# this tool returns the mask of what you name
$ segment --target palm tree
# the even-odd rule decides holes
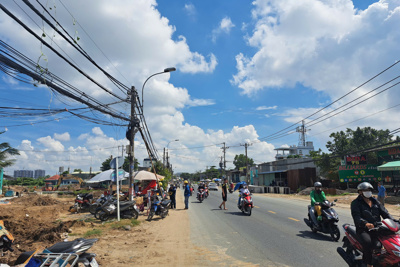
[[[10,156],[13,155],[19,155],[19,151],[17,149],[13,148],[8,144],[10,143],[3,142],[5,143],[0,143],[0,167],[4,168],[12,165],[13,163],[14,165],[15,160],[10,159],[6,159]],[[5,133],[3,132],[5,131],[1,132],[0,133],[1,134]]]

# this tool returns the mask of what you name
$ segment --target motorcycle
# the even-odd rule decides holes
[[[60,242],[52,246],[47,248],[40,254],[41,258],[37,258],[34,256],[28,261],[31,256],[35,254],[36,256],[36,251],[30,251],[24,252],[19,256],[14,264],[17,265],[32,261],[33,258],[37,264],[37,260],[43,263],[47,255],[55,254],[78,254],[78,259],[74,262],[78,265],[74,265],[72,262],[68,261],[72,266],[79,266],[79,263],[81,263],[85,266],[93,267],[97,267],[99,266],[95,258],[97,254],[87,252],[99,239],[89,239],[79,238],[72,241]],[[57,259],[60,266],[63,260]]]
[[[209,191],[207,187],[204,189],[204,196],[206,199],[209,195]]]
[[[340,232],[338,227],[336,223],[340,220],[339,219],[337,212],[332,208],[337,200],[336,198],[333,203],[326,200],[320,203],[321,207],[322,217],[322,221],[318,221],[315,215],[314,208],[309,205],[308,208],[308,219],[304,218],[305,223],[309,226],[314,233],[319,232],[330,234],[333,241],[338,241],[340,237]]]
[[[150,209],[147,220],[150,221],[153,217],[154,215],[158,215],[163,219],[168,215],[169,209],[171,202],[171,200],[163,198],[161,198],[161,201],[157,195],[153,195],[151,198],[151,204]]]
[[[93,195],[88,193],[83,193],[85,194],[79,194],[77,195],[75,200],[75,204],[69,208],[69,211],[72,212],[81,212],[82,210],[89,209],[91,205],[93,202]]]
[[[197,193],[197,199],[198,199],[201,204],[202,202],[205,198],[205,196],[204,189],[199,189]]]
[[[252,210],[253,206],[254,208],[253,202],[253,198],[252,200],[251,193],[249,192],[246,192],[242,193],[240,201],[238,207],[242,212],[243,213],[249,216],[251,216]]]
[[[100,207],[105,203],[111,199],[112,199],[112,196],[108,195],[108,196],[101,195],[101,197],[97,199],[94,203],[91,204],[89,208],[89,212],[94,215],[99,207]]]
[[[376,231],[378,240],[376,241],[372,257],[374,266],[399,266],[400,262],[400,234],[397,234],[400,228],[398,221],[396,221],[389,219],[385,219],[381,222],[377,222],[375,227],[368,231]],[[337,251],[339,254],[346,262],[350,266],[364,266],[362,260],[363,246],[362,248],[361,242],[356,232],[356,228],[349,224],[344,224],[343,227],[346,235],[343,239],[343,243],[342,247],[338,247]]]
[[[120,213],[121,217],[126,219],[130,219],[132,218],[137,219],[139,215],[139,211],[135,203],[137,202],[133,201],[123,201],[125,202],[120,202]],[[109,219],[112,216],[116,216],[117,214],[117,203],[116,201],[112,201],[105,205],[101,206],[99,210],[97,211],[98,217],[101,221],[105,221]]]

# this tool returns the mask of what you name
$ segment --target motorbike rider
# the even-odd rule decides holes
[[[205,189],[205,187],[204,183],[200,183],[198,187],[198,191],[200,191],[200,189],[206,190]]]
[[[239,189],[239,193],[238,206],[240,209],[240,205],[241,199],[245,192],[246,193],[250,194],[250,191],[248,189],[246,184],[242,184],[244,185],[240,185]]]
[[[310,216],[311,216],[314,223],[314,224],[318,225],[318,221],[322,221],[322,216],[321,207],[320,203],[325,201],[326,199],[325,194],[322,190],[322,184],[319,182],[315,182],[314,185],[314,189],[310,194],[311,203]],[[315,214],[317,214],[317,222],[316,224],[315,218]]]
[[[372,266],[372,255],[373,245],[376,239],[376,233],[372,231],[368,231],[376,226],[376,223],[381,221],[381,217],[385,218],[393,219],[391,215],[388,212],[372,195],[373,186],[367,182],[362,182],[357,187],[359,196],[351,202],[351,214],[353,218],[356,228],[357,235],[359,236],[364,250],[363,255],[363,260],[368,266]]]

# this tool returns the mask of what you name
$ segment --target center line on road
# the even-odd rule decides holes
[[[294,221],[299,221],[299,220],[289,217],[287,218]]]
[[[255,208],[259,208],[261,207],[255,206],[253,207]]]
[[[267,211],[274,214],[276,214],[276,212],[272,211]]]

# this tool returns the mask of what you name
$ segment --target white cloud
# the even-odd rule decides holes
[[[229,34],[232,28],[236,26],[234,25],[229,17],[224,17],[221,21],[218,27],[216,28],[212,31],[212,41],[215,42],[219,35],[223,34],[221,33]]]
[[[48,149],[50,150],[57,151],[63,151],[64,149],[64,147],[61,142],[54,139],[49,136],[45,136],[47,137],[42,137],[37,139],[37,141]]]
[[[275,106],[269,106],[271,107],[263,106],[258,107],[255,109],[259,111],[266,110],[276,110],[277,108],[276,104]]]
[[[237,72],[231,82],[241,88],[243,94],[251,95],[260,90],[273,87],[293,87],[298,83],[316,90],[325,92],[334,97],[341,95],[393,63],[393,54],[399,54],[400,49],[398,45],[400,38],[397,29],[400,22],[400,2],[382,0],[363,11],[355,10],[351,0],[322,1],[314,0],[297,1],[291,0],[276,1],[256,0],[254,4],[253,15],[256,25],[252,35],[247,40],[249,45],[257,49],[256,53],[251,56],[241,53],[236,56],[237,66]]]
[[[54,133],[54,139],[61,141],[69,141],[70,139],[70,134],[68,132],[64,132],[66,133],[60,134]]]
[[[191,3],[190,4],[186,4],[184,5],[184,9],[186,12],[188,16],[194,16],[196,14],[196,10],[195,6]]]

